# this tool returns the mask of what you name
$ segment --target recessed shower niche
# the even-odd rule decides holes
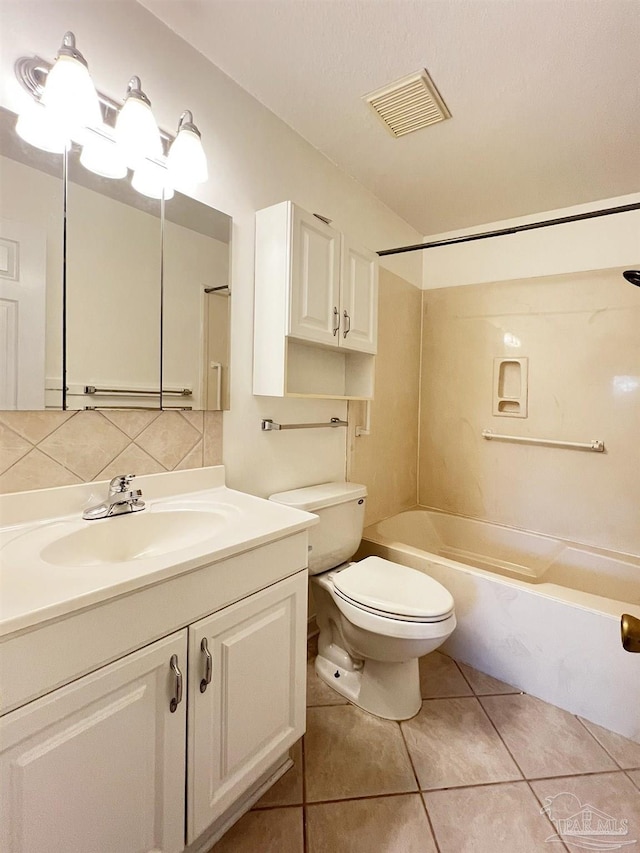
[[[505,358],[499,357],[494,359],[493,388],[493,416],[500,416],[526,418],[528,414],[528,358]]]

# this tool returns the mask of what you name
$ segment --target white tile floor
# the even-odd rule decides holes
[[[351,705],[318,679],[309,661],[307,735],[292,751],[295,766],[214,847],[212,853],[546,853],[592,849],[620,849],[640,853],[640,745],[534,698],[436,652],[421,660],[422,709],[416,717],[400,724],[376,718]],[[559,819],[579,815],[584,806],[592,808],[592,839],[566,835],[558,839]],[[604,815],[614,819],[620,836],[604,835],[596,820]]]

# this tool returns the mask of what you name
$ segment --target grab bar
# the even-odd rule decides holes
[[[576,449],[597,452],[605,452],[605,446],[604,441],[600,440],[593,440],[588,443],[574,442],[559,440],[499,434],[487,429],[482,431],[482,437],[488,440],[499,440],[517,443],[524,443],[562,448]]]
[[[263,419],[261,422],[261,429],[265,431],[277,430],[275,431],[294,429],[303,429],[344,427],[348,426],[348,422],[340,420],[339,418],[331,418],[330,422],[294,424],[279,424],[270,419]]]

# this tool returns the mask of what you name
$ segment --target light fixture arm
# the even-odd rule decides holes
[[[61,46],[57,54],[57,58],[64,56],[69,57],[81,63],[84,67],[88,69],[88,64],[82,53],[77,49],[75,36],[73,32],[67,31],[63,38]]]
[[[141,101],[151,108],[151,103],[149,97],[141,90],[141,81],[139,77],[134,75],[130,79],[127,86],[127,94],[125,100],[129,98],[133,98]]]
[[[185,110],[181,115],[178,123],[177,134],[182,130],[189,130],[201,138],[201,134],[197,126],[193,122],[193,113],[189,110]]]

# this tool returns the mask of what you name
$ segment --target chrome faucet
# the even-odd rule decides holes
[[[86,520],[92,520],[106,518],[140,511],[145,508],[145,502],[141,500],[142,494],[141,489],[131,489],[131,483],[136,475],[130,474],[116,476],[110,481],[108,498],[103,502],[84,510],[82,516]]]

